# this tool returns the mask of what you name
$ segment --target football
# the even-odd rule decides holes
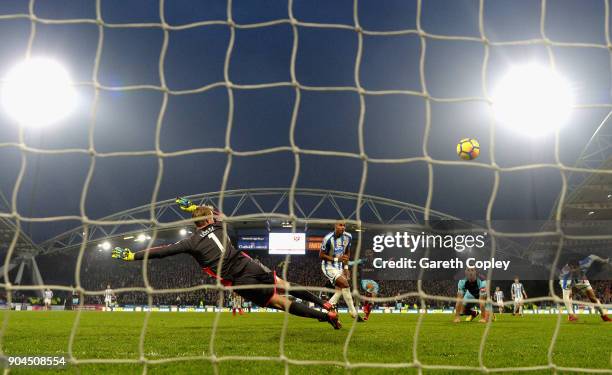
[[[480,147],[479,142],[475,139],[469,138],[461,139],[457,145],[457,155],[463,160],[471,160],[476,159],[479,155],[480,151]]]

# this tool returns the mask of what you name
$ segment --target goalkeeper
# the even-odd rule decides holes
[[[310,318],[329,323],[336,329],[342,328],[337,313],[331,310],[332,306],[306,290],[290,290],[289,294],[302,300],[309,301],[328,311],[327,313],[310,308],[304,304],[289,300],[277,292],[278,289],[287,290],[290,284],[279,277],[261,264],[253,260],[243,252],[238,252],[227,238],[223,241],[223,228],[216,220],[220,214],[207,206],[196,206],[186,199],[177,197],[177,202],[183,211],[190,212],[195,220],[196,229],[191,237],[170,245],[149,248],[135,253],[126,248],[114,248],[112,257],[126,261],[143,260],[147,252],[150,259],[159,258],[185,253],[191,255],[208,275],[219,280],[224,286],[247,286],[258,284],[255,288],[234,289],[236,293],[260,306],[273,308],[287,311],[293,315]]]

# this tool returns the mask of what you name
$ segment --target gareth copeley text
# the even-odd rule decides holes
[[[487,260],[478,260],[474,258],[468,258],[464,260],[457,258],[446,260],[431,260],[428,258],[422,258],[418,260],[403,258],[391,260],[385,260],[381,258],[374,258],[373,263],[374,268],[379,269],[415,269],[419,268],[428,269],[462,269],[468,267],[473,267],[484,270],[493,269],[499,269],[508,270],[511,262],[507,260],[497,260],[494,258]]]

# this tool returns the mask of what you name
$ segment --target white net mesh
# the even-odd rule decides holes
[[[97,26],[98,40],[91,80],[75,84],[93,87],[95,91],[89,128],[89,148],[53,149],[33,148],[25,143],[23,128],[19,133],[19,143],[0,143],[0,148],[15,148],[21,151],[21,164],[11,197],[11,213],[0,213],[0,217],[16,221],[17,225],[5,261],[6,267],[13,256],[23,222],[52,222],[66,220],[77,220],[83,223],[86,235],[91,225],[147,224],[153,226],[154,240],[158,229],[182,222],[162,223],[157,221],[154,212],[164,171],[165,158],[202,153],[221,153],[227,155],[218,208],[223,212],[224,197],[234,156],[252,156],[285,151],[293,153],[295,165],[289,196],[288,215],[278,213],[274,216],[292,221],[294,230],[297,222],[333,223],[333,220],[302,219],[295,213],[294,195],[300,174],[300,156],[305,155],[334,156],[361,160],[362,168],[354,224],[361,225],[360,211],[370,164],[399,164],[425,162],[428,170],[428,187],[424,215],[425,221],[430,218],[434,184],[433,165],[466,166],[494,171],[493,188],[487,204],[486,218],[492,241],[491,257],[496,255],[496,238],[513,237],[558,236],[560,240],[552,270],[557,270],[564,239],[580,239],[584,237],[565,235],[559,222],[564,200],[568,191],[568,174],[572,172],[600,174],[612,174],[612,170],[579,168],[562,163],[559,154],[559,133],[555,138],[555,162],[501,168],[495,161],[495,124],[491,115],[490,163],[441,160],[432,158],[428,149],[431,126],[432,103],[473,102],[492,104],[486,79],[491,46],[541,45],[546,47],[550,65],[555,68],[555,56],[551,47],[612,50],[609,34],[610,12],[609,0],[604,1],[606,44],[584,43],[567,43],[549,39],[546,34],[547,0],[541,0],[540,38],[505,42],[492,42],[485,33],[485,0],[480,0],[478,10],[479,37],[438,35],[427,32],[421,25],[422,0],[417,0],[416,29],[401,29],[389,31],[373,31],[364,29],[360,24],[359,0],[353,1],[353,24],[340,24],[305,22],[295,18],[293,1],[289,0],[287,17],[259,23],[239,24],[234,21],[232,0],[227,1],[227,19],[173,25],[166,23],[165,0],[159,0],[159,23],[109,23],[102,18],[101,0],[96,0],[96,19],[47,19],[38,17],[35,12],[35,0],[30,0],[28,14],[0,14],[0,21],[23,19],[31,21],[26,58],[30,55],[39,24],[89,24]],[[359,368],[415,368],[420,372],[425,369],[477,372],[512,372],[544,370],[595,373],[612,373],[611,369],[571,368],[558,366],[552,358],[563,318],[559,313],[548,351],[548,364],[539,366],[490,368],[485,365],[484,355],[491,326],[489,321],[482,336],[479,351],[479,366],[455,366],[423,364],[420,359],[419,345],[424,314],[419,314],[412,344],[412,361],[392,363],[350,362],[348,353],[356,325],[352,323],[343,346],[343,361],[300,360],[287,357],[285,350],[289,317],[286,313],[281,332],[278,356],[217,356],[215,338],[218,331],[220,312],[215,315],[208,351],[201,356],[176,357],[160,359],[146,358],[145,338],[151,313],[149,308],[139,338],[139,359],[78,359],[73,352],[82,310],[77,312],[68,343],[68,356],[71,364],[102,363],[143,363],[145,374],[149,365],[180,361],[210,361],[217,374],[220,362],[245,360],[279,362],[285,365],[285,373],[289,373],[290,365],[334,365],[349,370]],[[86,214],[85,204],[98,158],[156,156],[158,164],[157,175],[151,199],[150,219],[111,220],[91,220]],[[531,233],[502,233],[491,227],[492,211],[499,189],[501,172],[552,169],[560,171],[562,177],[561,202],[556,208],[557,230]],[[16,210],[18,193],[26,172],[28,154],[81,154],[90,156],[89,168],[80,198],[80,214],[39,218],[26,217]],[[131,91],[148,90],[160,92],[164,95],[158,112],[155,134],[155,150],[130,152],[99,152],[94,145],[94,131],[100,93],[104,91]],[[379,96],[404,95],[421,98],[425,104],[425,127],[421,156],[402,158],[372,158],[366,153],[364,143],[364,122],[367,96]],[[295,139],[295,130],[303,91],[323,92],[328,91],[353,92],[359,95],[358,139],[360,152],[354,153],[298,148]],[[224,148],[201,148],[167,152],[160,147],[161,130],[169,98],[178,95],[191,95],[222,87],[227,89],[228,111]],[[244,152],[234,150],[230,142],[234,120],[235,105],[234,94],[235,90],[255,90],[274,87],[290,87],[295,92],[289,137],[290,146],[270,148]],[[226,26],[230,33],[224,63],[223,80],[190,90],[172,90],[166,85],[165,61],[169,45],[169,36],[174,31],[213,26]],[[164,33],[158,63],[159,85],[104,86],[99,80],[100,61],[105,42],[105,31],[109,29],[159,29]],[[290,63],[290,81],[259,84],[234,84],[230,75],[230,64],[234,50],[236,30],[264,28],[283,24],[291,26],[293,42]],[[299,32],[305,28],[324,29],[340,29],[354,32],[357,39],[353,85],[340,87],[302,85],[296,73],[296,61],[299,51]],[[416,35],[420,42],[420,59],[419,64],[420,90],[370,90],[362,86],[360,76],[364,36],[393,36]],[[483,96],[442,98],[430,95],[425,78],[428,40],[438,40],[480,44],[485,48],[481,71]],[[147,294],[149,306],[153,304],[153,295],[206,289],[227,290],[221,284],[162,290],[153,288],[149,283],[146,258],[142,270],[145,287],[119,289],[115,292],[143,292]],[[76,289],[84,295],[102,295],[103,291],[86,290],[81,283],[81,268],[87,244],[84,240],[80,248],[75,274]],[[403,294],[399,297],[419,297],[424,305],[426,300],[443,300],[455,303],[455,298],[428,294],[419,279],[417,291]],[[549,282],[551,297],[530,299],[525,302],[547,300],[556,303],[563,302],[554,290],[555,276],[552,272]],[[33,289],[29,286],[13,285],[5,281],[1,286],[6,290],[10,303],[11,291]],[[610,103],[579,104],[575,108],[612,108]],[[5,339],[10,314],[4,314],[0,339]],[[356,271],[352,276],[353,293],[359,297]],[[59,285],[44,285],[39,287],[70,291],[70,287]],[[245,218],[245,216],[233,216],[224,221],[224,226]],[[373,299],[378,302],[394,301],[396,297]],[[4,280],[9,280],[9,269],[4,267]],[[362,249],[358,247],[354,257],[359,258]],[[287,276],[287,261],[282,276]],[[611,240],[612,235],[597,238]],[[493,276],[490,269],[487,280]]]

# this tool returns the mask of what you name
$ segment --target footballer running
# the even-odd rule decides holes
[[[349,277],[349,266],[350,248],[352,239],[352,235],[345,231],[346,225],[343,220],[337,220],[333,231],[327,234],[323,239],[319,255],[321,262],[321,268],[324,275],[331,283],[335,287],[336,291],[329,301],[334,307],[342,295],[352,318],[357,319],[358,322],[364,322],[363,318],[359,316],[356,310],[348,281]]]

